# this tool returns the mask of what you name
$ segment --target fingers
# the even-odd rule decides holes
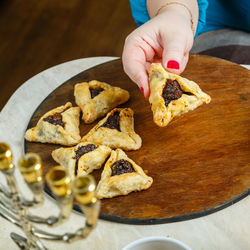
[[[176,74],[180,74],[184,69],[186,65],[187,61],[184,60],[184,57],[186,45],[186,41],[180,38],[180,36],[172,36],[169,40],[169,36],[168,35],[168,39],[163,37],[163,49],[164,47],[162,58],[163,66],[169,71]]]
[[[192,46],[193,38],[192,31],[188,24],[189,29],[185,29],[186,21],[182,22],[178,19],[181,22],[175,27],[169,27],[161,24],[168,21],[164,19],[173,19],[175,16],[168,16],[169,14],[165,16],[162,15],[155,19],[150,20],[150,21],[134,31],[126,38],[122,56],[122,60],[125,73],[129,76],[131,80],[135,82],[141,90],[143,94],[146,98],[149,97],[150,92],[148,78],[147,70],[151,63],[157,61],[161,62],[168,71],[177,74],[179,74],[183,72],[187,64],[189,52]]]
[[[150,63],[147,61],[151,61],[153,58],[155,53],[151,46],[150,45],[142,40],[134,38],[128,37],[125,42],[122,58],[123,65],[125,73],[136,83],[145,97],[148,98],[150,93],[148,80],[147,67],[148,69]]]

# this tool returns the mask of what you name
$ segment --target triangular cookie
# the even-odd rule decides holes
[[[140,191],[148,188],[152,185],[153,179],[145,174],[142,168],[135,163],[134,161],[127,157],[127,156],[122,150],[118,149],[111,152],[111,155],[105,165],[102,173],[100,182],[98,183],[97,190],[97,196],[99,199],[106,198],[110,198],[121,195],[126,195],[134,191]]]
[[[140,148],[142,143],[141,139],[139,135],[135,133],[134,128],[133,110],[129,108],[120,109],[116,108],[111,111],[105,118],[98,122],[96,126],[90,130],[88,134],[83,137],[81,141],[95,144],[100,145],[104,145],[108,146],[112,148],[119,148],[127,150],[136,150]]]
[[[68,102],[64,105],[51,110],[41,117],[36,126],[27,130],[25,134],[25,139],[29,141],[47,143],[51,143],[65,145],[74,145],[80,142],[80,138],[79,124],[80,108],[78,107],[72,107],[72,103]]]
[[[77,146],[68,148],[59,148],[53,151],[52,154],[53,159],[58,163],[63,166],[68,170],[69,175],[73,178],[76,176],[78,176],[91,173],[93,170],[101,168],[108,156],[110,155],[111,151],[109,147],[101,145],[100,146],[92,144],[86,143],[79,143]]]
[[[114,87],[106,83],[93,80],[88,82],[79,83],[75,85],[74,90],[75,101],[77,105],[81,108],[83,114],[82,118],[85,123],[91,123],[97,119],[103,116],[117,106],[125,102],[129,99],[129,92],[118,87]]]
[[[153,113],[154,121],[158,126],[163,127],[167,125],[174,117],[182,114],[191,110],[193,110],[204,103],[208,103],[211,101],[211,97],[202,91],[198,85],[194,82],[175,74],[167,72],[160,63],[152,63],[149,69],[150,95],[149,100],[151,107]]]

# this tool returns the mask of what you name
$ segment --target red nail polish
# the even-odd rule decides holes
[[[144,95],[144,88],[142,86],[140,89],[143,95]]]
[[[167,68],[172,69],[177,69],[178,71],[179,67],[179,63],[178,62],[174,60],[170,60],[169,62],[168,60],[167,67]]]

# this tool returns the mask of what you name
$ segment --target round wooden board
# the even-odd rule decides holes
[[[120,107],[131,107],[135,112],[135,131],[142,137],[142,147],[136,151],[127,152],[128,156],[144,169],[154,180],[153,185],[147,190],[109,199],[103,199],[101,205],[101,218],[124,223],[141,224],[154,224],[184,220],[201,216],[211,213],[226,207],[246,196],[250,193],[250,149],[249,145],[250,137],[250,74],[248,70],[236,64],[223,60],[206,56],[196,55],[191,55],[188,65],[182,76],[194,81],[200,85],[201,89],[210,95],[212,99],[210,104],[202,106],[175,119],[165,128],[158,127],[153,123],[152,114],[148,100],[143,97],[138,87],[130,81],[123,71],[121,60],[116,60],[96,66],[81,73],[64,83],[50,94],[41,104],[32,116],[29,127],[35,126],[39,118],[48,111],[69,101],[75,105],[73,93],[74,85],[79,82],[97,79],[128,90],[131,95],[130,101]],[[49,144],[33,143],[25,141],[25,151],[39,153],[43,160],[44,166],[44,174],[53,166],[58,164],[51,158],[51,151],[61,146]],[[80,129],[82,137],[97,123],[86,125],[81,121]],[[92,173],[98,183],[102,169]]]

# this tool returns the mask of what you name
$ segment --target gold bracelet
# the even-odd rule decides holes
[[[191,27],[194,37],[195,35],[195,29],[194,25],[193,16],[191,11],[185,4],[178,2],[171,2],[167,3],[160,7],[156,13],[155,16],[157,16],[161,10],[169,5],[173,5],[174,4],[182,6],[188,11],[190,15]]]

